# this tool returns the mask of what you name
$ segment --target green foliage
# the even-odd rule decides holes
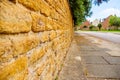
[[[74,23],[75,25],[79,25],[84,21],[86,20],[86,17],[91,16],[92,12],[90,11],[92,6],[92,2],[94,2],[94,4],[99,5],[103,2],[106,2],[110,0],[69,0],[70,5],[72,14],[73,16]]]
[[[109,22],[111,26],[115,26],[118,30],[118,27],[120,27],[120,17],[115,16],[111,16]]]
[[[99,6],[102,2],[108,2],[110,0],[94,0],[94,4]]]
[[[93,13],[90,11],[91,7],[91,2],[93,1],[89,0],[69,0],[70,2],[70,4],[73,16],[75,26],[76,25],[80,25],[81,23],[81,22],[85,21],[86,16],[89,16]]]
[[[89,29],[92,30],[94,29],[92,28],[96,27],[94,25],[90,25]]]
[[[98,30],[101,30],[102,26],[100,23],[96,26],[100,29]]]

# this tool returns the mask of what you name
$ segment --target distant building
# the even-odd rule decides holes
[[[97,26],[100,22],[100,20],[96,19],[92,22],[92,25]]]
[[[108,30],[109,28],[110,30],[110,26],[109,22],[110,18],[112,15],[111,15],[106,18],[102,20],[104,21],[100,24],[102,24],[102,29]]]
[[[89,30],[89,26],[92,24],[87,20],[85,22],[84,21],[80,27],[81,30]]]

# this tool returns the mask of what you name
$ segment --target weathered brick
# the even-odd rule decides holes
[[[4,0],[0,2],[0,7],[1,5],[0,10],[0,33],[14,33],[25,32],[29,32],[31,30],[32,20],[30,15],[28,11],[21,6],[19,5],[15,5],[15,4],[8,1],[4,1]]]
[[[45,17],[44,15],[36,13],[31,13],[32,19],[33,17],[32,27],[32,31],[37,32],[41,31],[45,31],[48,30],[46,31],[55,30],[59,29],[59,24],[52,19],[48,17]]]
[[[17,35],[10,37],[10,38],[12,42],[12,44],[13,48],[12,46],[13,52],[13,56],[16,56],[20,54],[23,54],[27,52],[31,49],[37,46],[40,42],[39,36],[35,34],[27,34],[25,35]]]
[[[67,1],[68,0],[2,0],[0,3],[0,13],[1,11],[0,18],[0,34],[1,32],[0,36],[0,80],[40,80],[54,80],[62,66],[63,61],[70,44],[73,33],[72,28],[72,19]],[[27,32],[25,33],[22,32]],[[10,33],[15,33],[13,34]]]
[[[0,56],[4,54],[5,53],[7,53],[11,51],[11,48],[10,47],[12,44],[10,40],[5,38],[0,38]]]
[[[15,61],[1,68],[0,69],[0,80],[8,80],[9,77],[16,74],[17,73],[18,73],[27,68],[27,57],[23,56],[25,57],[21,57],[19,58]]]
[[[46,18],[40,14],[32,13],[31,15],[33,20],[32,23],[32,31],[37,32],[41,31],[45,31],[45,28],[46,24],[45,26],[46,20]]]
[[[12,44],[10,40],[8,38],[4,37],[1,37],[0,35],[0,66],[2,62],[3,63],[9,60],[11,59],[9,58],[13,58],[12,53],[13,50],[11,48]],[[10,55],[7,55],[8,54]]]
[[[28,80],[28,70],[27,69],[20,72],[15,74],[16,75],[10,76],[8,80]]]
[[[60,10],[60,7],[62,6],[59,0],[56,1],[52,0],[45,0],[48,4],[54,8],[57,12],[59,12],[60,15],[64,15],[63,14],[62,10],[64,9],[63,6]],[[60,5],[56,4],[59,3]]]
[[[52,39],[56,38],[57,34],[56,35],[56,31],[51,31],[50,34],[50,40],[54,40]]]
[[[46,66],[47,62],[46,60],[46,63],[45,63],[36,69],[37,76],[38,74],[40,76]]]
[[[56,28],[53,26],[57,26],[55,25],[54,24],[54,23],[52,19],[48,18],[46,20],[46,30],[54,30]]]
[[[49,33],[50,32],[46,31],[42,33],[41,34],[40,38],[42,43],[43,42],[49,41]]]
[[[2,63],[8,61],[14,57],[20,55],[20,54],[24,54],[33,48],[39,45],[40,43],[40,36],[36,34],[30,33],[31,34],[16,35],[6,35],[6,37],[4,36],[5,37],[0,36],[0,63]]]
[[[18,0],[18,2],[22,4],[26,7],[30,9],[30,10],[39,11],[45,15],[45,16],[49,16],[50,14],[50,10],[51,12],[50,6],[46,4],[43,0],[35,0],[37,1],[29,0]]]
[[[52,43],[49,42],[36,48],[30,52],[29,59],[29,65],[30,65],[36,62],[41,59],[42,59],[43,56],[47,55],[48,56],[49,55],[48,52],[51,53],[49,50],[51,48],[52,44]]]
[[[52,72],[56,71],[55,70],[55,56],[51,55],[49,58],[50,70]]]
[[[38,49],[33,50],[33,51],[30,56],[30,64],[32,64],[38,60],[43,56],[44,56],[45,52],[45,49],[44,49],[40,47],[36,48]]]
[[[57,33],[57,37],[63,34],[65,32],[62,30],[57,30],[56,33]]]

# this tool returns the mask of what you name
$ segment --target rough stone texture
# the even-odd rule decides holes
[[[31,14],[33,21],[32,30],[36,32],[43,31],[45,30],[45,21],[46,21],[42,15],[33,13]]]
[[[8,1],[4,1],[2,0],[0,3],[0,7],[1,5],[0,10],[0,33],[14,33],[25,32],[29,32],[31,30],[32,20],[32,19],[28,11],[29,10],[27,10],[22,6],[18,4],[16,6],[15,4]]]
[[[73,26],[72,22],[72,18],[70,12],[69,6],[67,0],[38,0],[32,1],[34,0],[1,0],[0,3],[0,80],[54,80],[57,76],[62,66],[65,56],[67,53],[72,40],[73,31],[72,26]]]
[[[22,71],[23,70],[27,67],[27,57],[21,57],[17,59],[15,59],[17,60],[10,63],[6,65],[8,66],[4,66],[4,65],[1,67],[0,68],[1,69],[0,74],[0,80],[4,80],[9,79],[9,77],[17,73]]]

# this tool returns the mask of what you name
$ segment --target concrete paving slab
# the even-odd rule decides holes
[[[113,65],[120,65],[120,57],[105,57],[104,55],[104,59],[108,60],[106,61]]]
[[[79,34],[79,36],[75,35],[77,36],[76,40],[78,44],[80,47],[82,62],[84,66],[84,72],[86,76],[87,74],[87,79],[90,80],[120,80],[120,69],[119,60],[118,58],[113,58],[113,56],[117,56],[118,57],[120,54],[120,45],[118,44],[113,43],[106,41],[108,40],[104,40],[100,38],[99,38],[84,34]]]
[[[83,56],[82,58],[86,64],[109,64],[100,56]]]
[[[62,70],[60,71],[59,78],[57,79],[62,80],[87,80],[85,75],[84,74],[81,62],[81,58],[79,53],[81,52],[78,50],[78,46],[77,46],[75,41],[73,41],[70,48],[69,47],[69,51],[66,57]]]
[[[96,51],[102,49],[104,51],[109,51],[109,49],[105,48],[100,48],[96,46],[90,46],[86,45],[82,46],[80,44],[80,48],[82,48],[82,50],[95,50]]]
[[[94,77],[99,78],[103,78],[116,79],[120,79],[120,65],[98,65],[92,64],[88,64],[86,65],[88,73],[87,77],[93,77],[96,78]]]
[[[61,71],[58,79],[61,80],[86,80],[86,76],[87,78],[87,80],[120,80],[120,65],[119,58],[112,56],[119,56],[120,53],[119,48],[120,50],[120,45],[105,41],[99,38],[96,38],[89,35],[83,34],[82,36],[81,33],[78,37],[76,34],[75,38],[78,46],[79,51],[75,46],[75,45],[71,48],[70,49],[67,56],[62,70]],[[83,73],[82,71],[84,71],[84,75]]]
[[[88,78],[88,80],[120,80],[120,79],[114,79],[102,78]]]
[[[111,50],[112,51],[108,51],[108,55],[109,54],[112,56],[117,56],[115,57],[119,56],[120,58],[120,50]],[[118,48],[120,49],[120,47]]]
[[[107,52],[101,51],[82,51],[81,49],[81,56],[110,56]]]

